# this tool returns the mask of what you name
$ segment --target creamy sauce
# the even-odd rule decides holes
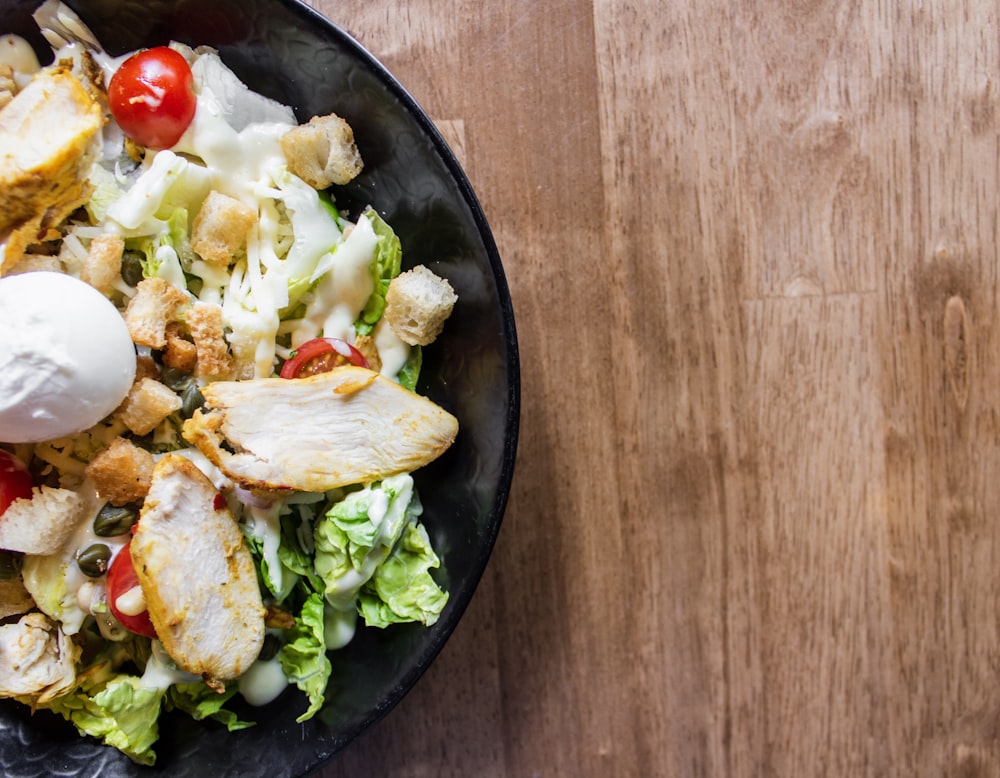
[[[13,34],[0,35],[0,65],[8,65],[14,72],[14,80],[19,89],[24,87],[30,79],[32,75],[40,69],[40,65],[32,47],[25,39]]]
[[[147,606],[145,596],[141,587],[137,585],[119,595],[114,604],[118,612],[127,616],[137,616],[147,610]]]
[[[250,668],[238,681],[239,692],[250,705],[257,706],[268,704],[278,697],[289,684],[278,659],[272,659],[264,661],[257,661]]]
[[[357,612],[355,608],[339,609],[328,605],[324,611],[324,637],[326,650],[334,650],[344,647],[352,640],[356,630]]]

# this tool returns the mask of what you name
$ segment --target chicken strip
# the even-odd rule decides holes
[[[60,629],[58,624],[37,611],[22,616],[18,622],[0,626],[0,697],[18,697],[31,696],[38,702],[43,703],[71,691],[76,685],[76,666],[82,650]]]
[[[458,420],[433,402],[372,371],[360,367],[346,366],[306,378],[296,379],[271,378],[237,382],[217,382],[202,388],[208,412],[198,411],[184,424],[183,435],[231,479],[250,489],[322,492],[342,486],[369,482],[422,467],[437,458],[452,444],[458,432]]]
[[[244,674],[257,657],[263,644],[265,614],[254,565],[239,525],[209,479],[188,459],[170,453],[158,461],[131,545],[132,560],[146,601],[149,616],[167,653],[183,670],[200,675],[213,687]]]
[[[0,253],[0,274],[14,265],[21,257],[24,249],[37,241],[39,233],[56,226],[89,196],[87,173],[103,118],[100,106],[77,79],[67,71],[52,69],[41,72],[0,111],[0,244],[6,243],[6,250]]]

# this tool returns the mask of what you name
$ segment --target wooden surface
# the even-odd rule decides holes
[[[385,63],[452,138],[495,232],[513,297],[521,345],[523,410],[517,473],[499,543],[467,615],[437,661],[397,709],[322,769],[321,776],[994,776],[1000,774],[1000,324],[997,320],[1000,145],[1000,5],[976,0],[924,2],[523,0],[312,0]]]

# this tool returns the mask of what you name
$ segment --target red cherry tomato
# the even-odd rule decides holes
[[[6,510],[10,503],[19,498],[31,498],[32,494],[33,480],[29,472],[22,462],[13,455],[0,449],[0,515]]]
[[[116,603],[119,597],[140,584],[134,568],[130,552],[130,540],[117,554],[106,574],[107,602],[112,613],[121,624],[132,632],[152,638],[157,636],[147,610],[135,615],[122,614],[118,609]]]
[[[111,78],[108,88],[109,105],[112,115],[124,132],[138,144],[155,150],[168,148],[176,144],[193,119],[196,107],[196,96],[193,90],[193,78],[191,70],[183,55],[173,49],[161,46],[141,51],[124,61]]]
[[[290,357],[283,365],[279,374],[283,378],[301,378],[326,372],[343,365],[350,364],[361,367],[369,368],[368,362],[358,349],[344,341],[336,338],[318,338],[307,341],[294,351]]]

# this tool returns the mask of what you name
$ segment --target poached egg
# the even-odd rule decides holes
[[[112,412],[127,397],[136,373],[136,351],[123,318],[112,302],[92,286],[72,276],[56,272],[38,271],[0,278],[0,440],[11,443],[40,442],[72,435],[91,427]]]

